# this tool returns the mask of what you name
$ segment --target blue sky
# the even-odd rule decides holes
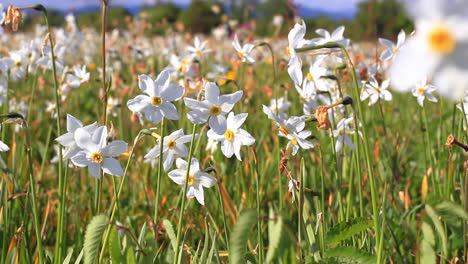
[[[30,5],[34,4],[41,3],[46,7],[55,8],[63,10],[71,10],[75,8],[79,8],[83,6],[94,5],[101,3],[99,0],[28,0],[2,0],[1,2],[5,7],[9,4],[13,4],[17,6],[21,6]],[[352,11],[360,0],[295,0],[295,3],[299,4],[303,6],[314,8],[318,8],[322,9],[326,11],[345,11],[349,10]],[[116,5],[126,5],[147,4],[153,4],[156,0],[110,0],[111,4]],[[171,2],[185,4],[190,2],[190,0],[174,0]]]

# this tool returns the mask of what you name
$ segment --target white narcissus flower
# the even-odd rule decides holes
[[[0,141],[0,152],[4,152],[9,150],[10,149],[4,142]],[[0,128],[1,130],[1,126],[0,124]]]
[[[396,44],[391,41],[387,39],[381,38],[379,38],[379,43],[385,46],[386,48],[381,54],[380,58],[382,61],[386,61],[392,59],[395,54],[397,54],[401,46],[404,44],[406,37],[404,30],[401,30],[397,38],[397,42]]]
[[[436,0],[415,0],[405,2],[409,15],[415,20],[415,33],[408,38],[393,59],[393,63],[390,73],[393,88],[400,91],[410,91],[415,83],[428,76],[432,79],[435,86],[440,94],[453,100],[462,99],[468,87],[468,53],[468,5],[466,1],[448,0],[444,1]]]
[[[331,80],[322,78],[320,77],[328,75],[328,68],[321,66],[322,62],[326,57],[326,55],[321,55],[316,58],[315,62],[310,65],[309,70],[304,78],[301,91],[298,90],[300,94],[315,94],[320,91],[328,91],[330,86]],[[295,89],[298,89],[297,85]]]
[[[374,104],[380,99],[387,101],[391,101],[392,99],[392,95],[388,89],[390,81],[391,80],[384,80],[380,86],[378,82],[374,77],[371,77],[368,83],[366,83],[365,87],[362,91],[361,95],[360,100],[363,101],[369,98],[369,106]]]
[[[229,158],[235,155],[238,160],[242,160],[241,157],[240,150],[241,146],[245,145],[249,146],[255,143],[255,139],[246,131],[240,128],[240,127],[245,121],[248,115],[247,113],[243,113],[236,115],[231,112],[228,116],[224,124],[224,132],[220,133],[212,129],[207,132],[207,136],[212,139],[222,142],[221,145],[221,149],[224,155]]]
[[[287,114],[285,113],[291,106],[291,102],[286,99],[288,98],[282,97],[279,98],[270,100],[270,105],[269,107],[271,111],[282,119],[287,119]]]
[[[184,135],[183,129],[180,129],[164,137],[163,144],[163,167],[164,171],[168,171],[173,164],[174,160],[178,157],[186,158],[188,154],[188,150],[185,144],[191,141],[192,135]],[[151,149],[144,157],[145,159],[157,161],[160,154],[160,143],[159,139],[154,148]],[[199,135],[195,134],[195,139],[197,139]]]
[[[134,112],[143,112],[148,120],[156,124],[158,124],[164,118],[171,120],[175,120],[179,119],[179,115],[175,106],[170,102],[179,100],[184,95],[184,88],[178,84],[170,82],[170,70],[167,69],[162,71],[154,81],[148,75],[139,75],[139,88],[147,95],[137,95],[134,99],[130,99],[127,103],[129,109]]]
[[[225,115],[232,110],[234,106],[241,98],[243,94],[243,91],[238,91],[231,94],[220,95],[219,87],[213,82],[206,83],[204,88],[205,94],[205,101],[200,101],[189,98],[184,98],[185,105],[192,110],[187,115],[188,119],[195,124],[201,124],[206,123],[209,119],[209,127],[219,133],[224,133],[224,129],[222,125],[225,121]]]
[[[337,125],[336,129],[333,132],[333,136],[336,138],[335,149],[336,152],[340,152],[345,144],[346,145],[351,149],[355,149],[355,146],[349,137],[349,134],[353,134],[356,132],[355,125],[353,116],[348,118],[345,118],[341,120],[340,121]],[[361,131],[358,131],[358,134],[361,135]]]
[[[329,42],[335,42],[344,46],[348,46],[350,42],[350,40],[343,37],[343,35],[345,28],[344,26],[340,26],[336,29],[330,34],[330,32],[324,29],[318,28],[315,32],[322,37],[310,40],[316,45],[321,45],[325,44]]]
[[[98,179],[101,169],[105,173],[116,176],[123,176],[124,172],[119,162],[115,157],[121,156],[120,155],[127,150],[127,143],[121,140],[117,140],[113,141],[109,144],[107,144],[107,129],[104,125],[95,130],[93,134],[89,133],[85,128],[78,128],[75,132],[75,137],[76,143],[82,150],[75,155],[71,160],[75,166],[82,167],[87,167],[90,174]]]
[[[417,83],[415,88],[413,88],[412,93],[416,98],[417,96],[417,101],[420,106],[423,107],[424,99],[428,98],[426,99],[432,102],[437,102],[437,98],[432,94],[435,90],[436,92],[436,87],[430,84],[427,84],[427,80],[425,77],[424,79]]]
[[[304,21],[301,21],[301,23],[296,23],[293,28],[292,28],[288,34],[288,47],[286,47],[286,55],[288,56],[289,60],[289,64],[291,64],[292,60],[297,57],[295,49],[303,47],[307,42],[304,38],[306,31],[306,25]]]
[[[191,198],[195,197],[200,204],[203,205],[205,204],[204,199],[204,192],[203,187],[208,188],[212,187],[216,184],[216,180],[209,174],[200,170],[199,163],[196,158],[192,158],[189,171],[187,183],[187,192],[186,194],[187,198]],[[184,159],[178,158],[176,162],[177,169],[170,171],[168,175],[176,184],[180,185],[184,185],[187,174],[188,164]]]
[[[75,138],[75,133],[78,128],[84,128],[88,133],[93,134],[98,127],[97,121],[90,125],[84,126],[82,122],[73,116],[67,113],[67,130],[68,132],[58,137],[56,140],[59,143],[65,148],[63,155],[63,159],[69,159],[78,153],[81,149],[76,143]],[[55,104],[54,107],[55,109]]]
[[[86,65],[84,65],[80,68],[77,64],[73,68],[73,73],[70,73],[66,75],[66,83],[72,87],[75,88],[79,87],[82,84],[88,81],[90,77],[90,73],[86,71]]]
[[[65,65],[64,66],[63,58],[66,51],[66,47],[62,45],[56,45],[54,48],[54,56],[56,68],[56,69],[59,74],[63,70]],[[46,45],[43,49],[43,55],[37,60],[36,64],[42,66],[47,69],[51,70],[53,66],[52,65],[52,56],[51,47]]]
[[[308,130],[303,130],[299,132],[293,132],[287,135],[286,137],[287,137],[289,141],[286,148],[292,150],[292,155],[296,155],[298,151],[300,148],[305,149],[310,149],[314,147],[314,145],[309,141],[306,139],[312,135],[312,132]]]
[[[207,41],[205,41],[201,42],[198,37],[195,37],[194,42],[194,46],[189,46],[187,49],[192,55],[194,58],[198,58],[199,59],[203,54],[211,52],[211,50],[206,48]]]
[[[237,53],[237,54],[242,61],[242,62],[246,62],[247,61],[252,64],[255,62],[254,58],[250,56],[250,54],[254,47],[254,45],[249,43],[244,45],[245,46],[241,46],[238,40],[237,35],[235,35],[232,44],[235,49]]]

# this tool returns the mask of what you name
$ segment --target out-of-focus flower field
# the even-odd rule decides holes
[[[47,5],[0,7],[0,119],[2,123],[0,134],[0,263],[394,263],[466,263],[468,255],[468,163],[466,156],[468,89],[468,5],[462,1],[407,1],[404,8],[414,23],[414,32],[402,30],[392,38],[349,39],[345,25],[327,29],[311,28],[299,17],[289,20],[274,15],[270,26],[274,33],[266,37],[258,36],[250,26],[235,26],[232,21],[219,24],[208,34],[189,34],[176,20],[162,36],[150,33],[147,21],[136,17],[126,20],[126,26],[107,30],[108,0],[102,0],[101,30],[79,23],[73,14],[66,15],[64,25],[50,27]],[[41,16],[30,30],[22,30],[24,14]]]

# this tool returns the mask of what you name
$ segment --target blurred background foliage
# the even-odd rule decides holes
[[[201,33],[208,34],[216,27],[222,25],[228,27],[229,21],[236,21],[236,28],[246,27],[250,29],[254,29],[256,34],[260,36],[271,36],[275,33],[286,37],[289,30],[297,20],[301,7],[293,5],[293,1],[279,0],[269,0],[263,1],[255,0],[241,1],[229,0],[229,4],[213,1],[193,0],[189,5],[183,8],[171,3],[163,3],[152,6],[142,6],[138,12],[133,14],[123,7],[110,7],[108,13],[108,29],[119,28],[126,28],[133,17],[144,21],[147,25],[145,29],[148,35],[163,34],[169,29],[182,30],[192,33]],[[308,29],[309,38],[313,37],[313,29],[322,28],[331,31],[341,25],[346,26],[345,37],[355,40],[371,40],[381,37],[395,39],[399,31],[403,29],[408,33],[413,30],[413,25],[401,4],[398,0],[366,0],[358,4],[356,15],[351,19],[339,19],[323,15],[312,18],[303,18]],[[93,11],[82,12],[76,15],[78,24],[99,29],[100,25],[100,9]],[[51,10],[49,15],[52,25],[61,25],[64,21],[64,14],[58,11]],[[24,22],[25,26],[30,27],[42,17],[31,14]],[[272,23],[274,17],[279,15],[283,16],[283,24],[279,30]]]

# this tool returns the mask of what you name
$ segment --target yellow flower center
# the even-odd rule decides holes
[[[314,78],[312,74],[310,72],[306,74],[308,75],[306,77],[309,81],[313,81]]]
[[[233,141],[235,136],[234,132],[231,130],[227,129],[225,133],[224,132],[225,139],[229,141]]]
[[[297,145],[298,143],[297,138],[293,137],[291,140],[291,142],[293,145]]]
[[[221,112],[221,107],[217,105],[213,105],[209,108],[211,109],[209,110],[211,115],[214,116],[216,116],[220,114]]]
[[[286,53],[288,57],[291,57],[291,51],[290,47],[286,47]]]
[[[15,62],[15,66],[17,67],[21,67],[22,63],[20,61],[16,61],[18,62]]]
[[[97,152],[93,152],[90,157],[92,162],[95,163],[102,163],[103,161],[103,157],[101,153]]]
[[[151,104],[158,107],[159,106],[161,105],[163,101],[161,97],[157,96],[153,96],[152,98],[151,96]]]
[[[452,53],[455,48],[456,44],[456,41],[452,33],[445,26],[439,25],[440,26],[436,26],[429,32],[428,37],[428,44],[432,51],[438,54],[448,54]]]
[[[188,178],[187,184],[189,185],[193,185],[195,181],[195,177],[193,175],[189,175]]]
[[[242,51],[238,51],[237,53],[239,57],[239,58],[243,59],[245,55],[244,54]]]
[[[422,95],[424,95],[425,91],[424,87],[420,87],[418,88],[417,89],[417,94]]]
[[[172,150],[173,149],[176,147],[176,141],[172,140],[171,140],[167,143],[167,147]]]

